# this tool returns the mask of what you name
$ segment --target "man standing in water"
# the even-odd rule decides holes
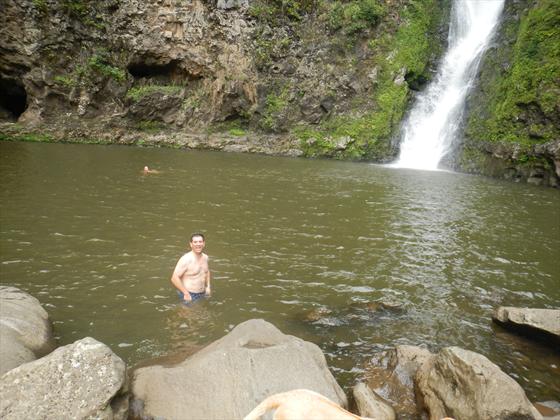
[[[210,284],[210,273],[208,263],[208,256],[202,252],[205,246],[205,239],[203,234],[199,233],[195,233],[191,235],[190,245],[191,251],[183,255],[178,261],[171,278],[171,282],[178,291],[180,297],[186,305],[206,296],[210,296],[211,291]]]

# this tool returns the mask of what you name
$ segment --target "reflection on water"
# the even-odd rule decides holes
[[[184,151],[97,146],[7,143],[0,143],[1,211],[0,263],[2,283],[17,286],[39,298],[51,316],[61,345],[89,335],[106,343],[132,366],[154,357],[167,361],[170,354],[188,354],[229,332],[236,324],[251,318],[264,318],[285,332],[314,342],[322,348],[337,379],[347,388],[361,378],[373,352],[401,344],[425,345],[434,351],[453,344],[482,353],[515,377],[534,400],[553,399],[560,394],[559,355],[546,348],[527,343],[493,326],[489,317],[497,305],[555,307],[560,300],[558,252],[560,245],[560,195],[557,191],[451,173],[400,170],[365,164]],[[213,278],[213,297],[190,309],[181,305],[168,280],[178,258],[185,251],[191,231],[205,231]],[[145,164],[162,172],[145,176],[140,173]],[[392,302],[399,310],[373,303],[379,301]]]

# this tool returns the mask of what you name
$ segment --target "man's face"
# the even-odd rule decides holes
[[[205,244],[204,240],[203,238],[199,236],[194,236],[196,237],[193,237],[190,243],[191,250],[196,253],[201,253],[204,248]]]

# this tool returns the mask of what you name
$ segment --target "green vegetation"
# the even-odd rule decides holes
[[[288,20],[299,21],[303,15],[311,12],[317,9],[319,2],[318,0],[258,0],[251,3],[249,10],[250,15],[259,20],[267,22],[271,24],[276,24],[282,20]]]
[[[135,102],[139,101],[143,98],[152,94],[157,93],[167,95],[179,95],[183,90],[185,86],[179,85],[145,85],[143,86],[133,87],[127,92],[126,97],[130,99]]]
[[[107,58],[100,54],[96,54],[89,58],[88,63],[88,67],[92,70],[101,74],[104,76],[109,77],[119,82],[124,82],[126,79],[126,71],[118,67],[113,66],[108,62]]]
[[[242,128],[236,127],[233,128],[229,129],[228,133],[233,136],[240,137],[245,136],[247,131]]]
[[[371,99],[376,106],[370,111],[361,113],[356,116],[339,116],[323,123],[318,128],[300,127],[293,131],[301,139],[301,146],[307,156],[325,155],[340,158],[386,160],[394,153],[390,144],[390,139],[403,116],[409,99],[409,88],[404,79],[405,74],[424,75],[436,42],[434,29],[441,17],[436,0],[413,0],[402,11],[403,23],[394,32],[386,31],[384,36],[370,41],[369,45],[375,47],[376,56],[374,61],[379,68],[376,88]],[[344,148],[340,148],[340,139],[351,138]]]
[[[144,121],[139,121],[136,126],[138,130],[150,133],[154,133],[160,131],[165,128],[165,124],[164,123],[160,121],[148,120],[142,120]]]
[[[348,2],[335,1],[331,4],[329,15],[329,25],[334,31],[342,29],[345,35],[354,35],[366,29],[375,27],[379,21],[386,12],[385,8],[379,0],[355,0]]]
[[[58,75],[54,77],[54,82],[60,85],[62,85],[68,87],[73,87],[77,85],[76,80],[74,77],[66,75]]]
[[[467,125],[467,134],[469,138],[507,144],[518,144],[525,147],[559,138],[560,134],[557,113],[560,106],[560,86],[558,76],[560,72],[560,3],[554,0],[540,0],[521,20],[515,43],[509,57],[490,57],[487,66],[487,73],[491,74],[490,69],[494,71],[493,75],[482,79],[485,94],[483,98],[485,102],[474,107]],[[511,37],[513,30],[505,27],[504,34]],[[505,69],[501,63],[510,61],[512,65]],[[495,72],[496,68],[502,68],[501,72]],[[518,162],[524,163],[521,155]],[[515,27],[516,23],[509,24]]]
[[[109,144],[112,142],[110,140],[91,138],[69,138],[61,139],[47,133],[33,132],[21,132],[17,133],[13,133],[7,134],[0,133],[0,141],[14,141],[37,142],[57,142],[70,143],[93,144]]]
[[[246,127],[247,121],[243,118],[236,118],[216,123],[212,126],[207,129],[207,134],[220,133],[227,133],[232,136],[241,137],[247,135]]]
[[[56,75],[53,80],[57,84],[65,87],[88,86],[99,83],[99,77],[115,80],[119,83],[124,83],[127,78],[127,72],[122,68],[111,64],[112,60],[111,54],[106,50],[101,48],[96,50],[92,54],[81,57],[69,74],[63,75]]]
[[[262,118],[259,123],[262,129],[271,131],[275,131],[279,129],[279,125],[278,118],[288,106],[287,96],[289,91],[285,86],[278,94],[274,93],[267,95],[266,100],[266,107]]]
[[[33,0],[33,6],[42,13],[46,13],[48,10],[48,6],[46,2],[46,0]]]
[[[0,133],[0,141],[15,141],[38,142],[51,142],[55,140],[51,135],[43,133],[26,133],[8,134],[4,134]]]

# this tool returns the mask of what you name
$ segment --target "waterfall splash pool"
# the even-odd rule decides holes
[[[61,346],[89,335],[107,344],[132,367],[147,359],[195,349],[223,336],[237,324],[251,318],[265,318],[286,333],[317,343],[325,353],[329,366],[343,387],[348,388],[363,376],[373,353],[400,344],[423,345],[434,351],[451,344],[482,353],[518,381],[534,401],[555,399],[560,393],[560,356],[549,349],[516,337],[491,324],[491,312],[498,305],[554,308],[560,301],[558,250],[560,246],[560,194],[555,190],[454,173],[388,169],[378,165],[218,153],[123,147],[0,142],[1,207],[0,262],[2,284],[17,286],[38,298],[49,313]],[[177,259],[186,249],[190,233],[200,230],[207,234],[207,250],[214,277],[212,298],[192,312],[183,310],[169,281]],[[402,305],[399,311],[370,311],[369,303],[387,300]],[[156,175],[141,175],[145,164],[162,172]]]

